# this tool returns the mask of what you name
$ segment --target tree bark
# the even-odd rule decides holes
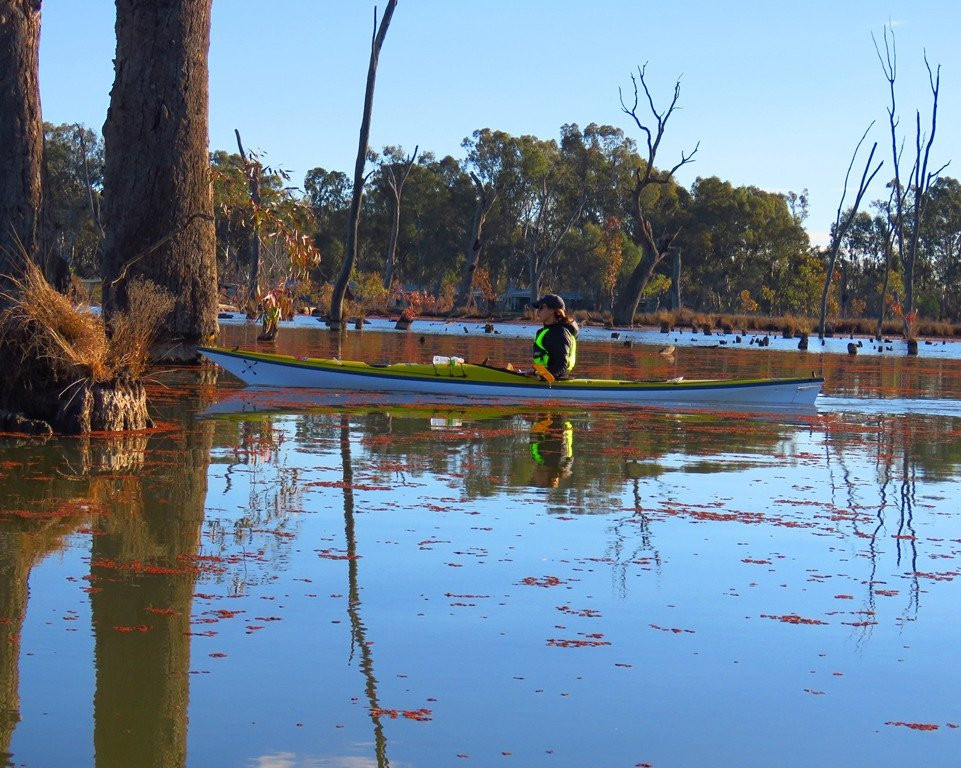
[[[127,306],[126,288],[130,280],[139,275],[171,291],[177,301],[162,330],[154,353],[157,358],[194,359],[197,345],[216,333],[217,289],[215,263],[215,242],[208,147],[208,54],[210,30],[211,0],[157,0],[147,3],[136,0],[117,0],[115,79],[104,129],[105,157],[103,216],[107,233],[103,248],[103,305],[106,318]]]
[[[41,0],[6,0],[0,15],[0,292],[7,292],[11,286],[5,277],[16,271],[16,263],[22,250],[36,260],[39,244],[39,224],[42,199],[41,184],[43,136],[38,76],[38,62]]]
[[[682,305],[681,302],[681,275],[682,265],[681,252],[679,248],[675,248],[673,252],[672,280],[671,287],[671,308],[674,310],[680,310]]]
[[[368,149],[373,100],[379,55],[395,8],[397,0],[389,0],[378,29],[375,21],[376,33],[372,41],[362,119],[359,135],[358,150],[355,163],[352,198],[349,213],[345,245],[344,260],[332,291],[329,326],[332,331],[340,331],[342,327],[343,303],[357,255],[357,244],[362,197],[365,178],[364,171]]]
[[[468,309],[471,304],[474,278],[479,262],[484,243],[482,238],[484,225],[488,215],[496,200],[499,193],[497,189],[489,190],[475,174],[471,173],[471,178],[475,185],[477,192],[477,202],[469,234],[466,252],[466,263],[464,275],[454,303],[455,309]]]

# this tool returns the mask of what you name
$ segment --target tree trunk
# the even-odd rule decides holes
[[[15,272],[21,248],[34,260],[38,257],[43,137],[38,76],[38,61],[41,0],[5,0],[0,16],[0,292],[7,292],[11,286],[5,277]]]
[[[464,275],[453,306],[458,309],[466,309],[470,307],[472,298],[474,277],[478,266],[484,242],[482,238],[484,225],[487,217],[498,195],[498,190],[489,191],[475,174],[471,172],[471,176],[477,191],[477,202],[469,234],[466,252],[466,263]]]
[[[169,290],[177,300],[160,333],[154,356],[172,359],[195,359],[197,345],[216,333],[217,287],[215,261],[215,242],[208,148],[208,64],[211,0],[158,0],[146,4],[137,0],[117,0],[115,79],[104,129],[105,158],[103,215],[107,232],[103,248],[103,305],[106,318],[127,306],[126,288],[131,279],[139,275]]]
[[[671,309],[676,310],[681,310],[681,290],[680,286],[681,274],[681,253],[678,247],[673,253],[672,281],[671,288]]]
[[[393,282],[395,270],[396,258],[396,250],[399,237],[400,223],[400,213],[401,197],[399,191],[394,191],[391,218],[391,224],[388,242],[383,283],[384,288],[389,290]]]
[[[614,305],[612,314],[615,323],[621,325],[633,325],[635,315],[644,289],[650,280],[655,268],[663,256],[655,250],[650,249],[645,245],[642,252],[642,258],[620,291]]]
[[[372,41],[362,119],[359,135],[358,151],[355,162],[352,198],[349,213],[343,265],[333,287],[331,302],[329,327],[333,331],[340,331],[342,327],[344,298],[356,259],[358,247],[357,243],[361,205],[365,177],[364,171],[368,149],[373,100],[379,55],[396,5],[396,0],[389,0],[380,24]]]

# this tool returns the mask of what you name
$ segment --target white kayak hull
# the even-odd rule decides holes
[[[398,364],[379,366],[356,362],[296,357],[210,347],[199,349],[200,353],[248,385],[273,388],[291,387],[336,390],[347,392],[371,391],[502,399],[551,400],[565,402],[630,403],[656,405],[721,405],[779,407],[812,407],[824,383],[820,378],[710,380],[631,381],[591,379],[575,379],[548,383],[538,379],[499,369],[469,364]]]

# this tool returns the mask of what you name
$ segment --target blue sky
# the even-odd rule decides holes
[[[658,166],[668,166],[700,141],[696,162],[682,169],[678,181],[689,186],[697,176],[717,176],[736,185],[753,185],[775,192],[810,190],[809,229],[819,243],[834,220],[851,152],[869,123],[885,164],[867,198],[883,197],[882,180],[891,168],[887,86],[870,38],[891,23],[898,51],[897,97],[902,129],[912,146],[915,109],[929,125],[931,99],[922,55],[941,68],[938,133],[932,158],[936,167],[953,160],[945,174],[961,177],[961,4],[953,0],[809,0],[805,2],[600,0],[592,4],[567,0],[400,0],[380,60],[371,139],[374,150],[389,144],[463,157],[460,142],[479,127],[556,139],[564,122],[612,124],[640,142],[641,135],[619,108],[618,88],[631,89],[630,74],[645,62],[656,103],[666,106],[678,76],[682,84],[681,98],[660,150]],[[354,163],[375,3],[363,0],[214,0],[210,57],[211,148],[235,151],[234,129],[271,164],[292,171],[292,182],[300,186],[306,171],[317,166],[351,172]],[[44,119],[54,123],[81,122],[101,132],[113,78],[115,6],[111,0],[46,0],[42,10],[41,89]]]

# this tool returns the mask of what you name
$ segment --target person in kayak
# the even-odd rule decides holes
[[[562,298],[555,294],[547,294],[531,304],[535,310],[537,319],[543,323],[543,327],[537,331],[533,344],[533,362],[543,366],[557,379],[567,378],[575,366],[576,358],[577,337],[579,330],[578,324],[566,314],[565,304]]]

